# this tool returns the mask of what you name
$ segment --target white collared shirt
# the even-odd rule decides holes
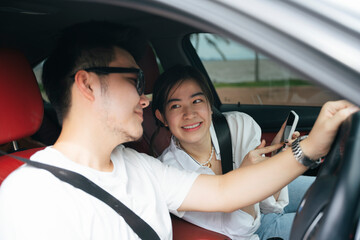
[[[256,214],[256,220],[246,212],[239,210],[229,213],[223,213],[217,212],[213,213],[193,212],[179,213],[177,215],[190,222],[201,227],[229,236],[232,239],[250,239],[252,240],[259,239],[255,233],[260,225],[260,213],[268,213],[270,212],[281,213],[289,201],[287,186],[281,190],[277,201],[272,196],[259,203],[254,205]],[[234,169],[238,168],[248,152],[254,149],[260,144],[261,130],[257,123],[247,114],[238,112],[226,112],[224,115],[229,125],[232,143],[233,159],[233,165]],[[174,166],[180,169],[184,169],[203,174],[208,174],[212,175],[216,174],[208,167],[202,167],[197,163],[184,151],[177,146],[176,142],[177,140],[173,137],[169,146],[162,154],[159,158],[163,163]],[[217,160],[221,160],[219,144],[213,125],[211,123],[210,131],[212,142],[215,150]]]

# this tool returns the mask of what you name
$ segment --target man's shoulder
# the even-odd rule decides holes
[[[61,153],[53,148],[53,147],[50,146],[38,151],[31,156],[30,159],[34,161],[50,164],[52,164],[56,165],[55,162],[57,162],[62,159],[66,157],[61,154]]]
[[[160,161],[158,159],[151,156],[145,153],[141,153],[131,148],[123,146],[124,145],[118,145],[114,150],[112,154],[112,158],[113,157],[119,161],[124,161],[126,165],[129,164],[138,166],[141,165],[147,165],[158,164]]]
[[[155,158],[145,153],[138,152],[138,151],[134,149],[129,147],[125,147],[124,145],[119,145],[113,150],[112,155],[113,155],[119,158],[120,157],[122,158],[132,156],[130,157],[134,157],[137,159],[155,159]]]
[[[23,228],[37,229],[39,225],[46,227],[46,224],[53,225],[53,221],[48,221],[55,215],[59,223],[61,218],[62,220],[61,213],[66,214],[68,206],[62,203],[74,201],[72,196],[67,194],[69,186],[68,187],[49,172],[44,170],[25,165],[16,170],[5,179],[0,188],[0,211],[1,213],[0,222],[5,221],[7,222],[10,229],[16,229],[18,224],[27,226]],[[74,208],[68,208],[72,210]]]
[[[24,164],[17,169],[12,172],[4,181],[1,186],[1,190],[10,192],[14,191],[23,192],[26,194],[31,192],[29,191],[42,191],[47,192],[57,188],[55,186],[61,183],[61,181],[53,175],[53,174],[46,170],[31,166],[27,164]],[[35,153],[29,158],[33,161],[52,165],[57,166],[60,161],[62,156],[58,152],[54,150],[50,147],[48,147]]]
[[[27,205],[34,205],[39,204],[40,206],[56,199],[61,199],[62,195],[61,191],[60,182],[56,177],[49,172],[45,170],[40,169],[26,165],[23,165],[9,175],[3,182],[0,188],[0,202],[7,205],[10,209],[12,205],[14,209],[18,207],[17,206],[22,204]]]
[[[33,167],[26,164],[23,165],[11,173],[3,182],[1,186],[1,190],[2,189],[9,187],[11,189],[18,189],[23,188],[23,189],[35,187],[38,187],[42,185],[49,186],[50,182],[52,183],[57,181],[57,178],[49,172],[45,170]]]

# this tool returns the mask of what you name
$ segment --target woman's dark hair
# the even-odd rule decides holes
[[[162,115],[164,115],[164,111],[170,92],[174,86],[179,86],[184,81],[190,79],[197,83],[200,87],[209,103],[211,108],[213,105],[213,96],[211,90],[205,77],[200,71],[195,68],[191,66],[183,65],[177,65],[167,70],[162,74],[159,77],[154,85],[152,101],[152,112],[158,126],[165,126],[155,117],[155,111],[159,110]]]
[[[54,107],[61,122],[68,112],[71,105],[71,99],[70,90],[74,82],[72,75],[81,69],[92,67],[99,67],[108,66],[110,62],[115,59],[115,54],[114,47],[118,47],[127,51],[138,61],[142,54],[145,47],[146,41],[141,32],[133,28],[107,22],[87,22],[74,25],[64,30],[54,50],[44,63],[42,79],[43,85],[47,95],[51,103]]]

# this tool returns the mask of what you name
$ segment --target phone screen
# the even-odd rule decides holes
[[[293,114],[296,113],[293,111],[289,113],[286,124],[284,131],[283,137],[282,141],[287,140],[285,139],[291,140],[293,134],[295,130],[297,124],[297,120],[296,119],[296,124],[295,121],[297,115]],[[293,124],[295,123],[295,125]]]
[[[296,114],[292,109],[288,115],[286,122],[285,128],[283,134],[281,138],[281,142],[284,142],[286,139],[291,140],[292,138],[292,136],[295,131],[298,121],[299,118],[297,114]],[[276,153],[281,152],[282,148],[276,151],[278,152]]]

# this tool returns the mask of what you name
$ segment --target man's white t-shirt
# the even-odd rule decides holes
[[[138,239],[138,237],[122,218],[106,204],[94,197],[60,180],[47,171],[25,165],[21,167],[6,178],[0,189],[0,239],[78,239]],[[111,157],[114,167],[113,172],[102,172],[78,164],[66,158],[63,154],[51,147],[38,152],[31,157],[32,160],[68,169],[79,173],[91,180],[117,198],[145,221],[154,229],[161,239],[172,239],[172,229],[169,211],[176,212],[185,198],[198,174],[179,170],[175,168],[164,165],[160,161],[145,154],[141,154],[120,144],[112,153]]]
[[[287,186],[281,190],[277,200],[272,196],[255,205],[256,219],[244,211],[238,210],[231,213],[213,212],[187,212],[181,214],[180,217],[196,225],[228,236],[232,239],[243,240],[258,240],[259,238],[255,233],[260,226],[261,213],[281,213],[283,209],[289,202]],[[225,112],[224,114],[229,126],[232,144],[233,162],[233,169],[239,168],[244,158],[248,152],[256,148],[260,143],[261,133],[261,129],[257,123],[247,114],[239,112]],[[214,175],[215,174],[209,167],[202,167],[197,163],[184,151],[176,145],[177,140],[173,137],[169,146],[162,154],[159,158],[163,163],[176,167],[183,170],[188,170],[204,174]],[[210,133],[213,145],[215,149],[216,159],[221,160],[220,150],[214,127],[212,124],[210,128]]]

